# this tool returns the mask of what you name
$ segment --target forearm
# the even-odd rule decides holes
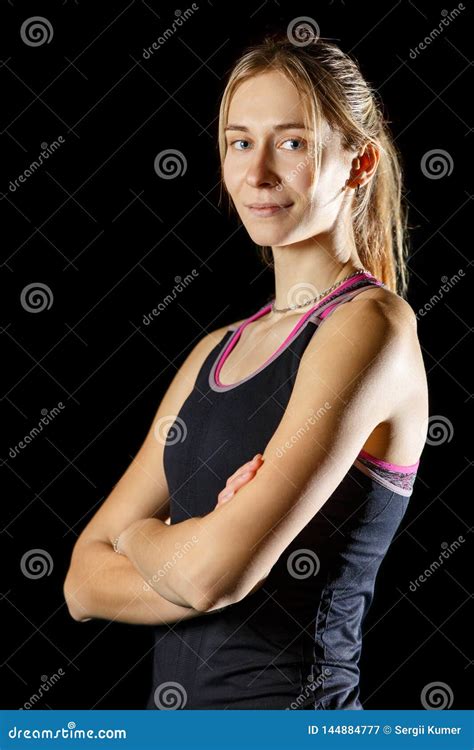
[[[75,564],[76,573],[69,574],[65,586],[69,607],[74,613],[75,619],[84,619],[97,618],[135,624],[159,625],[173,623],[204,614],[190,607],[180,606],[169,601],[147,585],[140,574],[126,556],[117,554],[108,543],[100,541],[88,542],[87,551],[82,550],[80,558]]]
[[[201,517],[195,517],[170,526],[155,518],[142,519],[131,524],[120,536],[118,542],[119,551],[126,555],[144,580],[152,589],[173,604],[183,607],[192,607],[194,602],[200,602],[204,609],[206,590],[199,587],[198,580],[193,574],[196,557],[196,545],[202,546],[203,529]],[[201,545],[197,544],[201,539]]]
[[[194,517],[170,526],[155,518],[141,519],[131,524],[119,537],[118,547],[129,559],[149,586],[171,603],[184,607],[190,606],[199,611],[211,612],[228,606],[253,593],[261,587],[269,574],[271,567],[258,566],[249,558],[251,550],[244,544],[243,562],[232,569],[226,562],[232,547],[226,539],[225,532],[230,525],[225,514],[227,509],[224,505],[203,517]],[[221,541],[220,551],[216,554],[216,539]],[[209,582],[216,579],[216,585],[212,586]]]

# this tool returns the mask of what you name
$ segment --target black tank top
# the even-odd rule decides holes
[[[330,498],[279,557],[262,587],[234,605],[186,621],[154,627],[155,642],[152,684],[147,709],[360,709],[358,663],[361,651],[361,625],[372,600],[377,571],[406,510],[419,462],[409,466],[392,465],[362,451]],[[231,327],[203,363],[193,387],[168,434],[164,452],[164,466],[170,494],[170,515],[172,524],[212,512],[228,477],[257,453],[263,453],[281,419],[290,398],[301,357],[318,326],[340,304],[346,303],[367,287],[384,284],[366,272],[348,280],[301,317],[289,337],[267,362],[251,375],[232,385],[221,385],[217,376],[224,360],[235,345],[245,325],[270,310],[271,301],[238,327]]]

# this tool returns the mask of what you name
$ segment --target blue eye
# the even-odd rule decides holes
[[[297,138],[290,138],[285,140],[284,143],[289,142],[298,142],[302,144],[305,142],[301,139]],[[290,150],[300,150],[298,149],[289,149]],[[285,150],[289,150],[287,149],[285,149]]]
[[[289,138],[282,142],[284,143],[291,142],[301,143],[303,147],[304,145],[304,140],[299,138]],[[238,139],[234,141],[231,141],[230,145],[232,146],[237,143],[249,143],[249,141],[244,139]],[[299,148],[294,148],[287,149],[285,148],[284,150],[294,151],[299,150],[301,149],[301,145]],[[243,148],[237,148],[237,150],[247,150],[249,149]]]
[[[234,145],[236,143],[247,143],[249,142],[243,139],[239,139],[235,141],[232,141],[230,145]],[[236,149],[239,150],[248,150],[246,149]]]

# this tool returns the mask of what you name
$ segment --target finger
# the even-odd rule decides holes
[[[226,486],[233,481],[236,477],[245,472],[249,470],[253,470],[260,467],[263,462],[263,458],[260,453],[256,455],[252,460],[246,463],[242,466],[228,478],[226,482]]]
[[[249,470],[248,472],[244,472],[239,475],[226,485],[226,487],[219,493],[218,497],[218,501],[225,501],[231,499],[232,497],[238,489],[250,481],[256,474],[256,470]]]

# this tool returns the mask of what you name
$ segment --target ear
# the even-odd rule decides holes
[[[373,143],[369,143],[364,146],[360,155],[353,160],[353,168],[351,171],[351,180],[362,186],[365,184],[372,178],[376,171],[380,158],[380,150]],[[360,166],[354,168],[354,162]]]

